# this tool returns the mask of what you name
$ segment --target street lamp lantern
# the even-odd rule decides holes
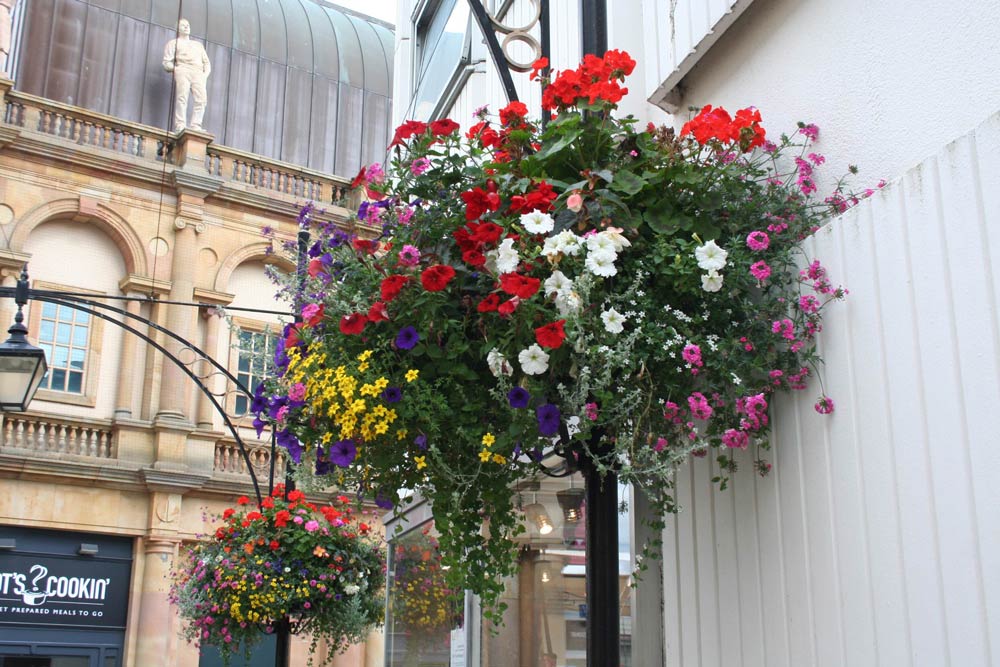
[[[28,331],[24,323],[23,307],[28,301],[28,274],[25,266],[16,287],[15,298],[18,307],[14,322],[8,330],[9,338],[0,345],[0,411],[9,412],[24,412],[27,408],[47,371],[47,366],[44,351],[32,345],[26,338]]]

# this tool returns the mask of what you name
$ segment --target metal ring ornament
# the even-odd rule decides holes
[[[533,64],[543,54],[539,41],[529,33],[539,22],[542,10],[541,0],[530,0],[534,8],[534,15],[528,23],[522,26],[516,27],[509,26],[496,19],[493,15],[489,15],[490,21],[497,32],[506,35],[500,47],[511,70],[523,73],[531,71]],[[526,44],[532,51],[534,55],[529,61],[519,61],[513,58],[508,51],[508,47],[515,42]]]

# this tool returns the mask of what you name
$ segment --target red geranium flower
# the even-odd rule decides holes
[[[227,508],[223,513],[223,519],[228,519],[235,514],[235,510],[231,508]]]
[[[449,265],[434,265],[424,270],[421,274],[421,281],[424,288],[428,291],[439,291],[443,290],[455,275],[455,270]]]
[[[298,490],[293,490],[288,493],[287,498],[289,502],[294,502],[305,499],[305,495],[302,491]]]
[[[560,348],[566,336],[564,329],[565,319],[554,322],[535,329],[536,340],[540,346],[553,349]]]
[[[535,80],[539,75],[541,70],[547,68],[549,65],[549,61],[547,57],[543,57],[536,60],[532,66],[532,69],[528,79]]]
[[[274,502],[273,498],[269,497],[265,497],[262,502],[261,505],[263,508],[270,509],[274,507]]]
[[[285,527],[291,518],[291,513],[286,510],[281,510],[276,512],[274,518],[274,522],[276,527]]]
[[[276,540],[272,540],[269,545],[269,548],[273,551],[277,551],[280,547],[280,543]]]
[[[237,504],[240,505],[244,505],[249,504],[250,500],[247,496],[240,496],[237,500]]]
[[[367,322],[367,316],[361,313],[352,313],[341,318],[339,325],[340,331],[346,335],[354,335],[362,333]]]
[[[510,209],[512,213],[528,213],[534,211],[547,212],[552,210],[552,202],[556,199],[557,195],[550,184],[545,181],[541,181],[536,185],[534,190],[527,192],[523,195],[516,195],[511,198]]]
[[[246,519],[251,522],[263,519],[263,515],[258,511],[253,511],[246,514]]]
[[[390,302],[395,298],[410,279],[408,276],[398,275],[390,275],[383,279],[380,286],[380,291],[382,299],[386,303]]]
[[[478,137],[480,144],[486,148],[497,147],[500,143],[500,135],[486,122],[480,122],[470,127],[465,136],[470,140]]]
[[[529,298],[537,292],[540,286],[540,280],[536,278],[525,276],[515,273],[508,273],[500,276],[501,289],[505,292],[523,299]]]
[[[392,142],[389,144],[389,148],[399,145],[402,145],[404,141],[417,135],[422,134],[428,129],[426,123],[414,120],[408,120],[398,127],[395,132]]]
[[[452,120],[447,118],[434,121],[430,124],[430,129],[433,136],[447,136],[460,128],[459,124]]]
[[[520,125],[524,120],[528,113],[528,108],[523,102],[515,101],[510,103],[505,107],[499,111],[500,120],[503,126]]]
[[[489,295],[480,301],[477,307],[478,312],[483,313],[496,311],[500,304],[500,296],[494,293]]]

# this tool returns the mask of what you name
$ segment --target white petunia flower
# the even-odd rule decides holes
[[[558,295],[568,292],[573,288],[573,281],[566,276],[560,271],[556,269],[544,283],[544,293],[549,296],[554,292]]]
[[[615,247],[616,252],[620,252],[623,248],[631,246],[630,241],[622,234],[623,228],[609,227],[598,235],[604,235],[611,240]]]
[[[549,214],[538,211],[535,211],[521,215],[520,222],[528,233],[537,234],[542,234],[550,232],[554,227],[554,223],[553,219]]]
[[[353,595],[357,594],[360,590],[360,586],[353,584],[349,584],[344,586],[344,592],[348,595]]]
[[[581,239],[569,230],[565,230],[545,239],[541,253],[547,257],[551,257],[561,254],[569,256],[574,256],[579,253],[581,246]]]
[[[514,240],[509,238],[502,241],[496,251],[496,271],[500,274],[516,272],[520,259],[517,251],[513,246]]]
[[[728,253],[716,244],[713,239],[703,245],[695,249],[695,256],[698,262],[698,266],[704,270],[709,271],[718,271],[725,267],[727,259]]]
[[[537,344],[533,344],[519,353],[518,358],[523,372],[528,375],[537,375],[546,372],[548,368],[549,355]]]
[[[490,370],[494,377],[498,377],[502,374],[508,376],[512,374],[513,370],[511,366],[507,361],[503,354],[499,352],[496,348],[492,348],[487,356],[487,362]]]
[[[615,243],[611,237],[602,232],[597,234],[592,235],[586,238],[588,253],[610,253],[617,257],[617,248]]]
[[[701,277],[703,290],[710,292],[718,292],[721,288],[723,284],[723,276],[713,269]]]
[[[565,317],[573,315],[579,312],[582,306],[582,302],[579,296],[573,290],[557,293],[555,304],[560,316]]]
[[[601,313],[601,318],[607,331],[614,334],[617,334],[622,332],[624,328],[625,317],[619,313],[613,308],[611,308]]]
[[[614,264],[615,255],[608,255],[604,253],[599,252],[588,254],[585,264],[586,269],[595,275],[606,277],[612,276],[617,273],[617,269]]]

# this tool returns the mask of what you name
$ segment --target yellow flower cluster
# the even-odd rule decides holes
[[[370,370],[371,349],[358,354],[356,372],[344,365],[331,368],[326,366],[327,357],[321,345],[309,346],[304,356],[298,347],[289,350],[289,364],[285,376],[290,385],[301,384],[305,387],[305,399],[313,415],[331,419],[338,428],[338,440],[350,439],[367,442],[387,433],[398,414],[377,400],[389,385],[389,379],[380,376],[369,381],[363,375]],[[406,374],[407,383],[417,380],[418,370],[409,370]],[[329,432],[323,437],[324,444],[328,443],[333,435]]]
[[[483,436],[482,441],[483,447],[479,454],[480,461],[484,463],[491,461],[496,464],[501,465],[505,464],[507,461],[505,457],[498,453],[492,452],[490,448],[495,443],[496,439],[493,434],[488,432]]]

